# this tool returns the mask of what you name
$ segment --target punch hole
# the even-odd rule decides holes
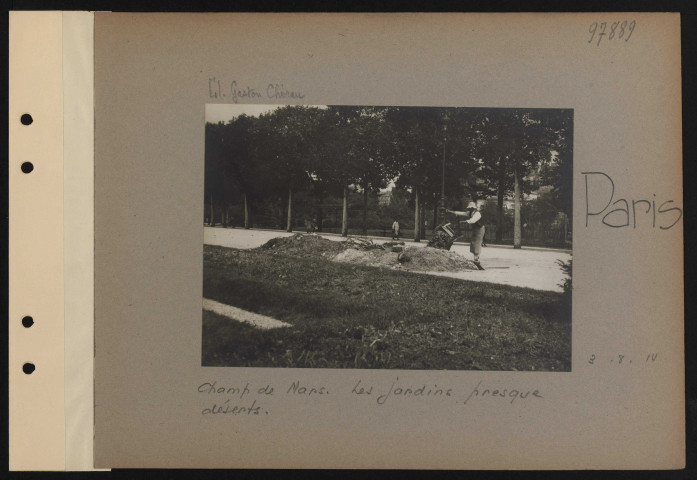
[[[25,362],[22,368],[24,373],[28,375],[33,373],[35,370],[35,365],[32,363],[27,362],[26,364]]]
[[[21,166],[21,170],[26,174],[27,174],[32,172],[34,168],[33,164],[30,162],[23,162]]]
[[[31,115],[27,113],[26,113],[22,115],[21,114],[20,120],[23,125],[30,125],[33,123],[33,119]]]
[[[30,328],[32,325],[33,327],[34,322],[33,318],[30,316],[26,316],[22,318],[22,325],[26,328]]]

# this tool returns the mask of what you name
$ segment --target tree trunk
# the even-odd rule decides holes
[[[210,226],[215,226],[214,215],[214,209],[213,198],[213,194],[211,191],[211,196],[210,207],[211,211]]]
[[[245,229],[249,229],[251,227],[250,222],[249,207],[248,203],[247,194],[245,193],[243,194],[244,206],[244,227]]]
[[[421,201],[423,202],[420,202],[420,210],[419,214],[420,224],[420,238],[424,239],[426,238],[425,229],[425,202]]]
[[[363,224],[363,235],[367,235],[367,221],[368,199],[368,191],[367,187],[364,187],[363,190]]]
[[[438,212],[439,204],[441,200],[442,197],[436,196],[434,197],[433,214],[433,219],[432,230],[436,229],[435,228],[438,224]]]
[[[514,169],[514,230],[513,247],[517,249],[521,248],[521,230],[520,207],[520,191],[517,165]]]
[[[292,188],[289,187],[288,205],[287,212],[287,220],[286,231],[288,232],[292,232]]]
[[[348,186],[344,186],[343,197],[343,204],[342,227],[342,236],[347,237],[348,235]]]
[[[498,186],[497,191],[497,226],[495,239],[497,243],[502,243],[503,223],[504,192],[504,178],[499,178]]]
[[[318,232],[322,232],[323,220],[323,210],[321,206],[323,200],[323,196],[319,194],[319,203],[320,205],[318,209],[317,228]]]
[[[415,208],[414,231],[414,242],[420,242],[421,237],[420,236],[420,208],[419,195],[419,191],[418,187],[414,187],[415,195]]]

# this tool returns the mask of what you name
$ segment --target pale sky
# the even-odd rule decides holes
[[[206,122],[217,123],[221,121],[226,123],[234,117],[236,117],[244,113],[249,116],[257,117],[262,114],[286,105],[252,104],[206,104],[205,113],[205,118]],[[324,106],[314,106],[318,108],[327,108]]]

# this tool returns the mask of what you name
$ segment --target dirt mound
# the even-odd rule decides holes
[[[399,261],[405,269],[417,271],[449,271],[472,270],[477,270],[476,264],[455,252],[429,247],[408,247],[399,256]]]
[[[304,257],[315,257],[319,256],[331,258],[344,250],[343,242],[332,241],[315,234],[302,234],[298,233],[288,237],[276,237],[257,248],[274,254],[278,253]]]
[[[399,245],[397,251],[393,250],[395,245],[390,244],[385,247],[368,239],[354,237],[341,241],[332,241],[315,234],[298,234],[292,236],[274,238],[258,248],[266,252],[304,257],[322,257],[344,263],[372,266],[376,266],[426,272],[431,271],[448,271],[475,270],[478,268],[469,260],[455,252],[429,247],[414,247]]]
[[[373,266],[394,267],[398,268],[400,265],[398,259],[398,254],[393,252],[390,250],[379,249],[361,250],[352,248],[348,248],[332,258],[333,260],[346,263]]]
[[[476,270],[477,268],[473,263],[457,253],[429,247],[407,247],[400,253],[393,252],[391,248],[383,249],[360,250],[348,248],[335,256],[333,260],[348,263],[396,268],[412,271],[430,272],[429,271],[449,272],[465,270]]]
[[[383,250],[383,247],[379,244],[374,243],[371,239],[359,237],[350,237],[343,241],[344,248],[349,248],[363,250],[373,250],[371,249]]]

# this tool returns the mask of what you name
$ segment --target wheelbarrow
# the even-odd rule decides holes
[[[449,251],[451,248],[454,242],[458,238],[453,230],[450,222],[441,224],[435,227],[433,234],[427,245],[429,247],[441,249]]]

